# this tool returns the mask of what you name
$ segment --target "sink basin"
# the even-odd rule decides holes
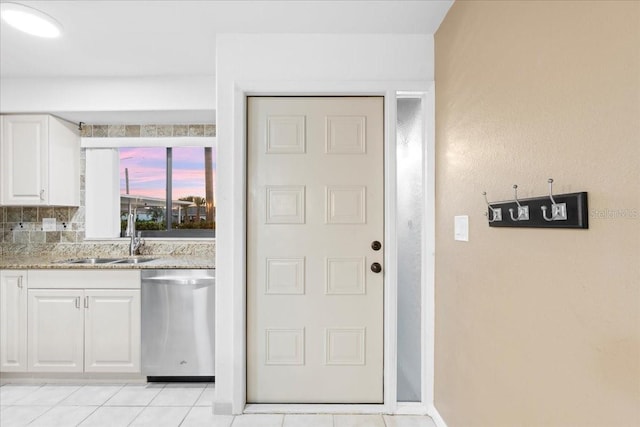
[[[66,263],[75,264],[101,264],[112,263],[116,261],[120,260],[120,258],[83,258],[81,259],[76,259],[67,261],[63,261]]]
[[[149,262],[154,260],[158,258],[79,258],[81,259],[76,259],[61,261],[61,263],[68,264],[86,264],[90,265],[101,264],[139,264]]]
[[[120,259],[113,262],[115,264],[137,264],[149,262],[154,260],[157,258],[127,258],[123,259]]]

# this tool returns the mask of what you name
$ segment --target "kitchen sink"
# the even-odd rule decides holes
[[[84,258],[80,259],[76,259],[65,261],[62,262],[64,263],[77,264],[103,264],[112,263],[116,261],[120,260],[120,258]]]
[[[100,264],[139,264],[149,262],[154,260],[158,258],[82,258],[78,259],[74,259],[63,261],[60,263],[69,264],[87,264],[91,265]]]
[[[137,264],[149,262],[154,260],[158,258],[125,258],[112,262],[115,264]]]

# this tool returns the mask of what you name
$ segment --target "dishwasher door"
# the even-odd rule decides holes
[[[214,377],[214,312],[215,270],[150,270],[142,269],[141,274],[142,323],[141,327],[142,343],[141,360],[142,374],[151,377]]]

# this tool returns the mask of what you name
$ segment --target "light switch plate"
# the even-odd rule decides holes
[[[43,218],[42,221],[42,227],[43,231],[56,231],[56,218]]]
[[[454,239],[457,241],[469,241],[469,218],[466,214],[461,216],[454,216]]]

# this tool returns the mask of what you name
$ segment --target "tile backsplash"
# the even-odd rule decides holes
[[[3,258],[13,256],[45,256],[49,258],[104,256],[128,256],[129,242],[124,240],[99,241],[95,240],[85,241],[85,168],[86,160],[85,149],[81,149],[80,207],[38,207],[22,206],[0,207],[0,254]],[[191,136],[198,137],[215,136],[215,124],[188,125],[83,125],[81,137],[148,137]],[[203,257],[215,259],[215,240],[147,240],[140,250],[143,255],[179,255]],[[43,231],[42,218],[56,218],[55,231]]]
[[[146,137],[156,137],[160,138],[165,137],[209,137],[216,136],[216,125],[212,124],[153,124],[131,125],[118,124],[108,125],[89,125],[83,124],[81,132],[81,137],[89,138],[96,137]]]
[[[2,242],[23,244],[36,243],[75,243],[84,241],[84,207],[2,207]],[[56,231],[43,231],[43,218],[56,218]]]

